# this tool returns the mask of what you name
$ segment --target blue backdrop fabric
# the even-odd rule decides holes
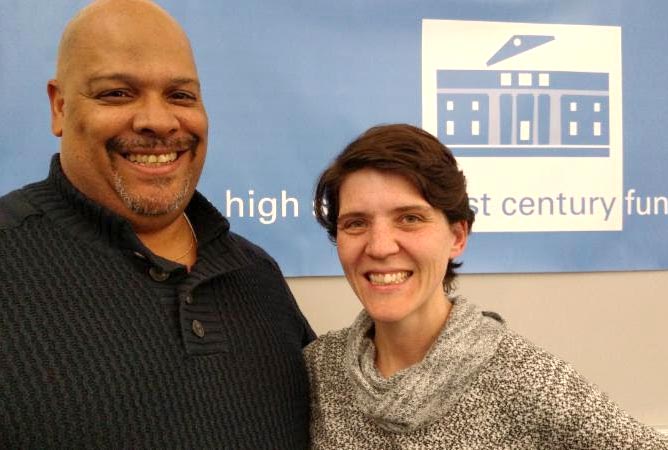
[[[467,173],[478,216],[464,260],[464,273],[656,270],[668,268],[668,183],[667,179],[668,91],[666,84],[668,34],[665,29],[668,3],[661,0],[634,2],[616,0],[434,0],[244,1],[164,0],[159,2],[183,24],[193,44],[210,122],[208,158],[199,189],[230,219],[233,229],[262,246],[276,258],[287,276],[341,275],[335,248],[312,217],[312,197],[315,178],[344,146],[371,125],[404,121],[430,130],[452,148]],[[50,134],[46,81],[53,76],[59,36],[68,19],[86,3],[69,0],[2,0],[0,4],[0,150],[0,194],[46,176],[50,155],[58,151],[59,141]]]

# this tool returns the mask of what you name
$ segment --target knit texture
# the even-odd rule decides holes
[[[48,179],[0,198],[0,448],[180,448],[297,449],[307,447],[309,417],[307,379],[301,349],[314,335],[301,314],[275,262],[260,249],[228,230],[228,222],[197,192],[186,210],[198,237],[198,260],[190,274],[180,265],[153,255],[138,239],[126,221],[84,198],[64,177],[56,155]]]
[[[593,450],[652,449],[668,449],[668,440],[630,417],[565,363],[509,331],[500,323],[482,313],[465,299],[453,299],[453,308],[442,332],[422,362],[383,379],[373,367],[373,342],[366,337],[373,323],[363,311],[352,327],[324,335],[304,349],[311,386],[311,448],[339,450],[390,449],[513,449],[589,449]]]

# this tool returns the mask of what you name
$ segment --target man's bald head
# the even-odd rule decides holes
[[[108,39],[137,27],[152,32],[156,41],[165,40],[167,34],[180,40],[188,47],[188,51],[192,53],[187,36],[176,20],[157,4],[149,0],[95,0],[77,13],[67,25],[62,35],[58,50],[56,73],[56,79],[61,80],[66,78],[71,65],[77,64],[78,51],[95,44],[97,36]],[[170,38],[170,46],[175,41]]]

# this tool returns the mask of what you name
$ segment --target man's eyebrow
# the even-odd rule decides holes
[[[141,84],[141,79],[126,73],[111,73],[94,76],[87,80],[87,84],[90,88],[94,83],[104,81],[119,81],[131,84]],[[195,84],[198,89],[200,86],[199,80],[195,78],[183,77],[169,79],[169,85],[176,86],[187,84]]]
[[[195,84],[199,89],[200,85],[199,80],[194,78],[189,78],[183,77],[185,78],[176,78],[171,80],[170,84],[174,85]]]

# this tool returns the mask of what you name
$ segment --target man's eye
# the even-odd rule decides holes
[[[126,99],[131,98],[131,93],[126,90],[117,89],[113,90],[105,91],[97,95],[98,100],[99,99],[113,101],[123,100]]]
[[[197,98],[194,94],[187,92],[181,91],[177,91],[171,94],[170,93],[170,98],[173,100],[181,102],[193,102],[197,100]]]

